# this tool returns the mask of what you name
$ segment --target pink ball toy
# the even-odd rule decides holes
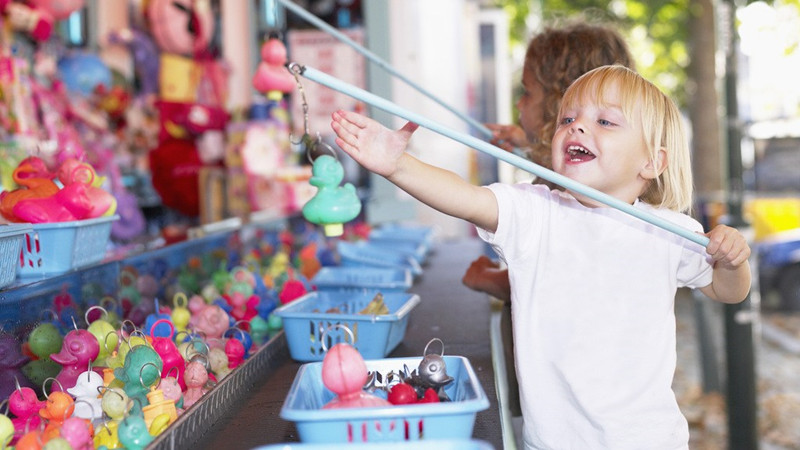
[[[388,401],[363,391],[363,386],[367,379],[368,372],[363,359],[358,350],[348,344],[338,343],[328,350],[323,360],[322,367],[322,376],[323,384],[338,396],[323,406],[324,409],[391,406]]]

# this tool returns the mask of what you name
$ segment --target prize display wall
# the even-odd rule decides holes
[[[460,285],[461,265],[484,250],[475,239],[435,244],[433,228],[407,223],[366,224],[362,203],[369,195],[365,173],[330,146],[315,130],[327,128],[331,107],[361,110],[364,105],[343,95],[330,96],[286,71],[288,43],[302,60],[328,61],[342,43],[287,16],[288,23],[259,30],[260,58],[250,80],[256,95],[244,110],[229,110],[231,71],[220,54],[219,0],[129,1],[126,27],[108,27],[108,34],[88,39],[90,8],[107,8],[106,1],[0,0],[0,323],[0,448],[109,448],[208,449],[333,448],[358,442],[383,448],[500,448],[502,439],[488,329],[491,310],[485,296]],[[365,41],[357,1],[324,19],[342,28],[354,41]],[[364,85],[364,61],[358,57],[351,65],[331,64],[336,75]],[[127,52],[133,67],[130,74],[111,67],[101,53]],[[346,368],[347,375],[331,376],[328,363]]]

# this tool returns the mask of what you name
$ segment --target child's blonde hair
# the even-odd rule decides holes
[[[607,107],[608,102],[604,95],[609,86],[617,86],[620,91],[622,112],[631,123],[641,125],[650,160],[655,163],[659,150],[664,149],[666,153],[666,167],[658,177],[646,187],[640,198],[643,202],[677,211],[684,212],[691,208],[693,187],[690,154],[682,119],[678,109],[674,102],[654,85],[632,70],[620,65],[610,65],[596,68],[579,77],[567,90],[562,100],[561,111],[576,106],[587,100]]]

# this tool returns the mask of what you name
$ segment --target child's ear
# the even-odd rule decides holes
[[[655,160],[648,161],[648,163],[644,167],[641,172],[641,176],[646,179],[655,179],[663,173],[667,166],[667,154],[666,149],[662,147],[657,152]]]

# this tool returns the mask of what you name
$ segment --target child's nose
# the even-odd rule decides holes
[[[586,133],[584,128],[578,121],[575,121],[571,124],[570,129],[570,134],[573,134],[577,132],[578,132],[582,134]]]

